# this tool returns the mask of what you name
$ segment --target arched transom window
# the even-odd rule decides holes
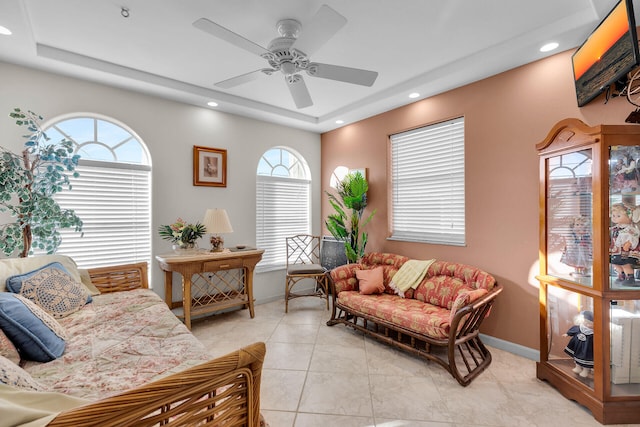
[[[151,260],[151,160],[146,146],[133,130],[113,119],[96,115],[76,114],[52,120],[44,130],[52,140],[69,139],[75,144],[75,153],[81,156],[77,170],[80,176],[71,180],[73,190],[57,193],[56,198],[62,207],[74,209],[83,222],[83,236],[70,230],[62,230],[62,243],[57,252],[71,256],[80,267],[93,267]]]
[[[310,197],[311,189],[310,171],[306,162],[302,156],[289,148],[281,147],[275,147],[266,151],[260,159],[257,170],[256,187],[256,203],[257,207],[256,240],[257,246],[266,250],[257,269],[263,271],[284,268],[286,263],[286,245],[285,238],[297,234],[311,233]]]

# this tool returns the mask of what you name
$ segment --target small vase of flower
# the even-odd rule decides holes
[[[173,243],[173,250],[177,253],[182,253],[196,251],[198,250],[197,239],[203,237],[206,232],[206,229],[204,225],[198,222],[194,224],[189,224],[179,217],[175,222],[169,225],[161,225],[158,230],[162,239],[170,241]]]

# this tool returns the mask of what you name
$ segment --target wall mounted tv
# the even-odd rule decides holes
[[[625,81],[625,77],[639,62],[638,45],[632,0],[621,0],[617,4],[572,56],[572,63],[578,106],[582,107],[619,80]]]

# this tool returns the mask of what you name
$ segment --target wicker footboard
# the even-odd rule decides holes
[[[153,426],[185,426],[204,425],[231,427],[258,427],[260,423],[260,388],[261,372],[266,349],[264,343],[260,342],[146,385],[97,402],[60,413],[48,426],[53,427],[111,426],[115,427],[134,426],[138,427]]]
[[[497,283],[490,292],[477,300],[461,308],[457,311],[451,324],[450,331],[459,331],[445,339],[436,339],[402,327],[398,325],[373,316],[355,311],[341,304],[337,298],[333,288],[333,310],[331,319],[326,323],[329,326],[341,323],[360,331],[388,344],[429,360],[434,361],[444,368],[463,386],[467,385],[491,364],[491,354],[481,341],[479,335],[479,329],[484,319],[488,314],[497,295],[503,290]]]

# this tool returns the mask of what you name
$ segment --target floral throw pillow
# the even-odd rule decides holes
[[[54,262],[28,273],[12,276],[7,279],[6,285],[8,290],[21,295],[30,300],[56,318],[63,318],[76,311],[92,300],[89,291],[83,284],[76,281],[60,263]]]
[[[9,360],[1,356],[0,357],[0,382],[10,386],[22,389],[40,391],[42,390],[42,386],[35,380],[24,370]]]
[[[19,364],[20,360],[20,356],[17,349],[10,339],[6,335],[0,328],[0,356],[6,358],[15,364]]]

